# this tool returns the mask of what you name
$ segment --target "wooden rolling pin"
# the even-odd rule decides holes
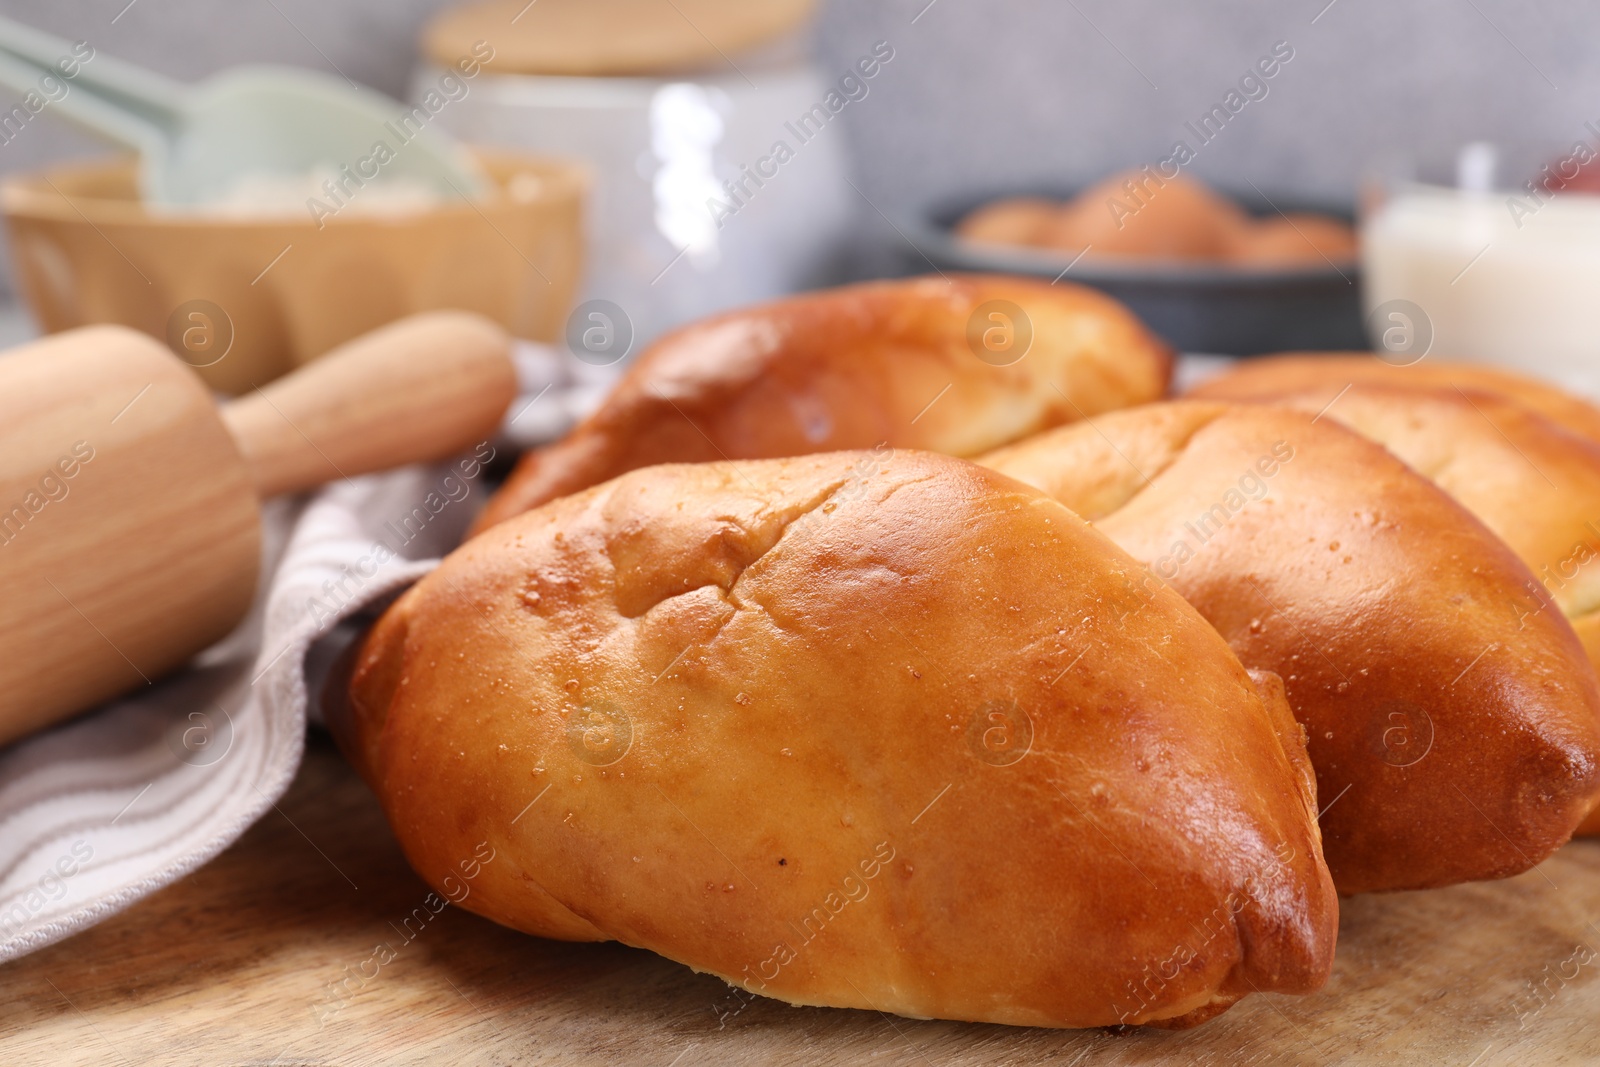
[[[516,392],[509,340],[499,326],[460,311],[415,315],[345,344],[317,361],[219,409],[200,379],[158,341],[122,326],[95,326],[69,331],[0,354],[0,745],[159,678],[229,632],[247,613],[260,575],[260,498],[312,488],[330,480],[450,456],[491,436]]]

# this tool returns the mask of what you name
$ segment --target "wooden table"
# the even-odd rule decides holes
[[[449,906],[407,940],[400,926],[429,893],[405,864],[373,798],[323,738],[314,738],[292,792],[236,845],[204,869],[76,938],[0,968],[0,1064],[378,1065],[739,1063],[963,1065],[1004,1064],[1572,1064],[1600,1062],[1600,910],[1600,842],[1571,845],[1539,869],[1510,881],[1345,901],[1335,976],[1324,991],[1311,997],[1254,996],[1203,1028],[1179,1033],[1032,1030],[892,1018],[866,1011],[799,1009],[757,998],[746,1005],[723,984],[648,953],[613,945],[566,945],[514,934]],[[342,999],[336,984],[362,971],[371,976]],[[374,966],[374,948],[387,940],[395,958]]]

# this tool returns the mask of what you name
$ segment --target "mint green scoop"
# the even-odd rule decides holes
[[[364,182],[403,179],[448,199],[479,197],[487,185],[470,156],[433,124],[426,108],[411,109],[378,93],[331,76],[291,67],[253,66],[234,68],[192,86],[0,17],[0,85],[44,102],[35,114],[53,114],[115,144],[138,151],[140,192],[147,203],[174,208],[225,201],[246,180],[264,176],[293,178],[325,171],[340,176],[346,166]],[[344,188],[359,196],[359,184],[345,181]]]

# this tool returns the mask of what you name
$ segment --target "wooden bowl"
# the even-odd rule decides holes
[[[149,212],[137,198],[134,160],[125,158],[68,166],[0,182],[0,202],[11,232],[12,254],[23,293],[43,330],[53,332],[93,323],[125,324],[163,340],[213,388],[234,395],[271,380],[360,334],[417,311],[451,308],[481,313],[517,336],[550,342],[559,336],[580,276],[585,172],[571,163],[480,150],[476,156],[497,187],[488,200],[475,204],[455,202],[405,215],[341,214],[315,222],[309,212],[254,217],[177,215]]]

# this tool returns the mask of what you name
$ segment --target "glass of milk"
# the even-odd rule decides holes
[[[1411,362],[1425,355],[1506,366],[1551,379],[1586,394],[1600,396],[1600,194],[1600,149],[1600,128],[1564,148],[1518,153],[1477,142],[1461,149],[1447,180],[1390,179],[1369,196],[1362,218],[1363,300],[1373,347],[1390,362]]]

